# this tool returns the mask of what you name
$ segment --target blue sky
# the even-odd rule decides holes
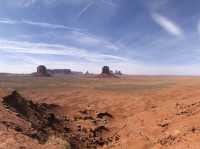
[[[118,69],[125,73],[138,74],[155,74],[200,75],[200,0],[101,0],[0,0],[0,72],[28,73],[34,71],[37,65],[43,64],[50,68],[70,68],[77,71],[87,71],[98,73],[103,65],[109,65],[113,70]]]

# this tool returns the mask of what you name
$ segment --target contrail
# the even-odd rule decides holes
[[[78,16],[79,17],[83,15],[94,3],[94,1],[89,2],[91,3],[87,3],[89,4],[85,6],[80,12]]]

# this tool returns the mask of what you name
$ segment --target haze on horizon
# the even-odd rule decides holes
[[[189,75],[200,75],[200,0],[183,0],[179,1],[171,0],[0,0],[0,72],[23,73],[34,72],[36,67],[41,64],[45,65],[49,68],[69,68],[76,71],[86,71],[98,73],[103,65],[108,65],[114,70],[120,70],[124,73],[134,74]]]

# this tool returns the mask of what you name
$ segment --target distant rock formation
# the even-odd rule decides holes
[[[118,78],[116,75],[115,76],[112,70],[110,70],[109,66],[103,66],[101,74],[96,77],[103,78]]]
[[[47,72],[52,75],[61,75],[72,74],[72,73],[71,69],[48,69]]]
[[[102,69],[102,74],[110,74],[111,72],[109,66],[104,66]]]
[[[45,66],[43,65],[41,65],[37,67],[37,73],[39,73],[43,74],[47,72],[47,70]]]
[[[84,76],[89,77],[95,77],[96,75],[95,74],[88,71],[87,70],[84,74]]]
[[[87,71],[86,70],[85,75],[90,75],[89,71]]]
[[[72,75],[80,76],[83,75],[83,72],[79,71],[72,71]]]
[[[31,74],[34,76],[42,77],[57,76],[68,75],[79,76],[83,75],[83,73],[78,71],[73,71],[70,69],[48,69],[43,65],[39,65],[37,68],[37,72]]]
[[[37,72],[33,74],[36,76],[47,77],[51,76],[50,75],[47,70],[47,68],[43,65],[39,65],[37,68]]]
[[[115,75],[122,75],[122,72],[117,70],[115,71]]]

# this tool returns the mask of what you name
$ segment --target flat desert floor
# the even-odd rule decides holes
[[[8,95],[10,91],[16,89],[24,97],[38,103],[42,103],[55,104],[60,106],[60,112],[70,117],[73,117],[82,111],[82,113],[88,114],[87,111],[93,111],[100,112],[106,116],[110,117],[109,122],[105,123],[107,135],[112,137],[117,136],[117,139],[106,144],[96,146],[97,148],[120,149],[200,149],[200,77],[185,77],[151,76],[130,76],[119,78],[108,79],[104,78],[68,77],[49,77],[49,78],[10,76],[0,76],[0,97],[4,97]],[[37,140],[27,136],[9,127],[6,129],[0,125],[0,148],[4,149],[15,149],[38,148],[59,149],[58,143],[47,141],[46,143],[40,144]],[[18,124],[18,119],[8,115],[13,111],[6,110],[0,105],[0,123],[3,121],[8,121]],[[85,128],[90,125],[89,119],[85,118],[84,122]]]

